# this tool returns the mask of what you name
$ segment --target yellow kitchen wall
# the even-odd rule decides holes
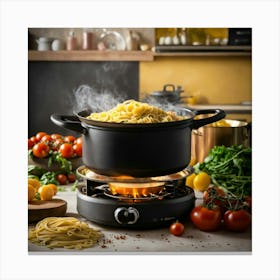
[[[141,62],[139,67],[140,82],[139,80],[140,98],[145,94],[155,91],[162,90],[164,84],[173,84],[177,87],[178,85],[182,86],[184,92],[180,95],[185,96],[192,95],[196,97],[197,103],[204,104],[239,104],[243,101],[252,101],[252,81],[251,60],[251,56],[201,56],[173,57],[156,57],[153,62]]]

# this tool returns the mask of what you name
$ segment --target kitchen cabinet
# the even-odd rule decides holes
[[[251,230],[241,233],[237,233],[231,232],[221,229],[215,232],[204,232],[196,229],[189,220],[185,222],[185,232],[181,237],[177,237],[170,234],[167,227],[148,230],[142,230],[115,228],[99,225],[93,222],[87,221],[93,228],[101,230],[104,236],[96,246],[78,252],[80,253],[105,254],[103,253],[114,254],[124,254],[131,253],[135,254],[156,253],[178,253],[182,254],[203,253],[216,253],[251,254],[252,249]],[[57,197],[67,201],[67,213],[72,216],[86,220],[77,213],[76,204],[76,193],[70,190],[72,186],[68,185],[65,192],[58,192]],[[51,250],[45,247],[35,245],[29,242],[28,248],[29,253],[40,254],[58,253],[65,252],[72,254],[74,250],[57,249]],[[196,204],[201,204],[201,194],[196,192]]]

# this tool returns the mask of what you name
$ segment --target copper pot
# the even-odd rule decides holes
[[[191,157],[196,159],[197,162],[203,162],[213,147],[221,145],[227,146],[238,145],[250,146],[250,133],[251,125],[246,122],[235,120],[230,120],[226,119],[222,121],[224,121],[227,126],[217,126],[213,123],[199,128],[195,130],[192,130],[191,151]]]

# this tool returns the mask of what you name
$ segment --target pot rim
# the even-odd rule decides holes
[[[226,128],[231,129],[243,128],[247,128],[249,124],[249,122],[237,120],[229,119],[223,119],[230,124],[233,124],[230,126],[213,126],[213,123],[208,124],[203,127],[207,127],[207,129],[211,129],[215,128],[215,129],[219,128],[224,129]]]
[[[89,110],[84,110],[79,112],[75,114],[83,124],[85,124],[88,126],[106,128],[139,128],[156,128],[160,127],[162,128],[173,127],[177,127],[181,125],[190,125],[192,121],[196,114],[195,111],[185,108],[179,108],[179,106],[176,110],[172,110],[173,112],[178,113],[178,112],[182,113],[182,116],[187,116],[187,118],[182,120],[166,122],[152,123],[124,123],[110,122],[100,121],[88,119],[86,118],[93,112]]]
[[[52,114],[50,118],[55,124],[64,128],[72,130],[81,133],[85,134],[88,128],[92,127],[94,129],[111,129],[115,130],[128,131],[141,131],[141,129],[149,130],[176,129],[188,128],[193,129],[197,129],[202,126],[215,122],[224,118],[226,115],[224,111],[220,109],[211,109],[197,110],[195,111],[185,108],[178,107],[179,111],[184,112],[187,116],[189,113],[190,117],[182,120],[176,121],[153,123],[126,123],[104,122],[93,120],[85,118],[90,114],[90,110],[85,110],[78,113],[74,113],[75,115],[69,116],[54,114]],[[207,114],[212,114],[212,116],[206,118],[198,119],[193,118],[199,115],[204,115]]]

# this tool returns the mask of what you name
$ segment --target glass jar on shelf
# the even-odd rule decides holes
[[[91,50],[93,46],[93,34],[90,30],[86,29],[83,31],[82,38],[82,50]]]
[[[179,32],[179,37],[181,46],[182,45],[186,45],[188,44],[188,40],[187,29],[185,28],[181,28]]]
[[[76,50],[78,49],[78,45],[77,38],[76,39],[74,31],[70,31],[68,36],[67,38],[66,45],[66,49],[69,51]]]

